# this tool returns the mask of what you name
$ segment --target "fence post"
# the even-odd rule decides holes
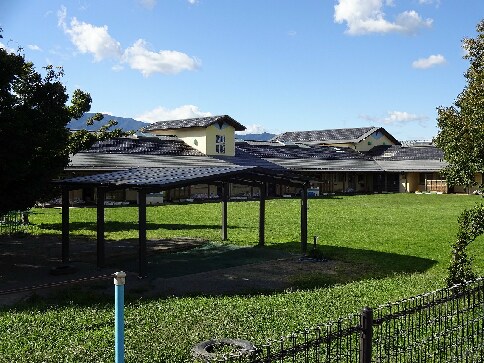
[[[114,273],[115,297],[115,363],[124,363],[124,289],[126,273],[122,271]]]
[[[360,363],[371,363],[372,355],[372,341],[373,319],[373,310],[369,307],[365,307],[362,311],[360,317],[361,332],[360,335]]]

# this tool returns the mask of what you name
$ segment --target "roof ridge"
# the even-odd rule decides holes
[[[220,115],[199,117],[171,120],[158,121],[151,124],[139,130],[143,132],[154,130],[165,130],[186,128],[199,127],[207,127],[213,124],[222,120],[230,125],[234,127],[235,131],[243,131],[247,128],[241,124],[230,116],[225,114],[226,115]]]

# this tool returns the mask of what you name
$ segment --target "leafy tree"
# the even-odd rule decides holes
[[[63,85],[60,80],[64,74],[63,69],[50,66],[45,67],[45,76],[40,75],[35,69],[33,63],[26,61],[19,48],[18,53],[12,53],[0,47],[0,215],[11,210],[22,210],[32,207],[36,201],[52,197],[53,188],[50,181],[60,175],[69,161],[69,154],[87,148],[96,140],[125,135],[120,129],[110,130],[117,122],[111,121],[97,132],[91,133],[80,131],[71,134],[66,126],[72,118],[77,119],[90,110],[92,98],[88,93],[78,90],[73,93],[71,104],[66,104],[69,98]],[[89,123],[103,118],[97,114]]]
[[[443,171],[450,185],[458,184],[467,186],[476,185],[475,174],[484,171],[484,20],[480,20],[476,28],[478,35],[474,38],[465,38],[462,43],[465,52],[464,59],[468,60],[470,65],[464,75],[467,83],[464,89],[457,97],[451,107],[438,107],[438,126],[440,130],[435,140],[436,145],[442,149],[448,165]],[[452,254],[447,281],[448,285],[461,283],[472,279],[476,276],[471,267],[472,259],[467,256],[466,248],[476,237],[484,233],[484,205],[479,205],[472,209],[464,211],[458,220],[459,228],[456,241],[452,244]],[[482,189],[482,185],[478,186]]]
[[[468,59],[470,66],[464,75],[468,84],[457,97],[452,106],[448,107],[437,107],[439,132],[435,140],[436,145],[443,150],[448,166],[442,171],[450,185],[475,185],[474,177],[476,172],[484,171],[484,19],[476,27],[478,35],[474,38],[465,38],[462,42],[462,46],[465,51],[464,59]]]
[[[458,219],[459,228],[456,239],[452,246],[452,257],[448,268],[449,274],[446,280],[448,287],[457,284],[461,284],[474,279],[478,276],[475,273],[472,268],[472,263],[473,259],[467,255],[466,249],[468,245],[476,239],[476,238],[484,233],[484,205],[480,204],[470,209],[464,210]]]

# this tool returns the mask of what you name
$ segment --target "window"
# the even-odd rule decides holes
[[[216,135],[215,146],[216,153],[223,154],[225,154],[225,135]]]

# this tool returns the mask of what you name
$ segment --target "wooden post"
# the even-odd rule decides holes
[[[104,188],[98,186],[97,191],[97,197],[96,195],[97,201],[97,267],[102,268],[105,262],[105,239],[104,235],[105,229],[104,210],[105,192]]]
[[[62,188],[62,263],[69,263],[69,190],[66,188]]]
[[[143,278],[147,276],[147,258],[146,235],[147,224],[146,221],[146,190],[138,190],[138,195],[139,233],[139,277]]]
[[[228,183],[224,182],[222,186],[222,240],[225,241],[228,239],[227,223],[228,217]]]
[[[305,184],[302,189],[301,194],[302,192],[301,199],[301,250],[304,255],[307,251],[307,215],[308,207],[307,190],[308,188],[306,184]]]
[[[264,246],[265,242],[265,211],[266,189],[266,183],[262,183],[260,187],[260,198],[259,219],[259,246]]]

